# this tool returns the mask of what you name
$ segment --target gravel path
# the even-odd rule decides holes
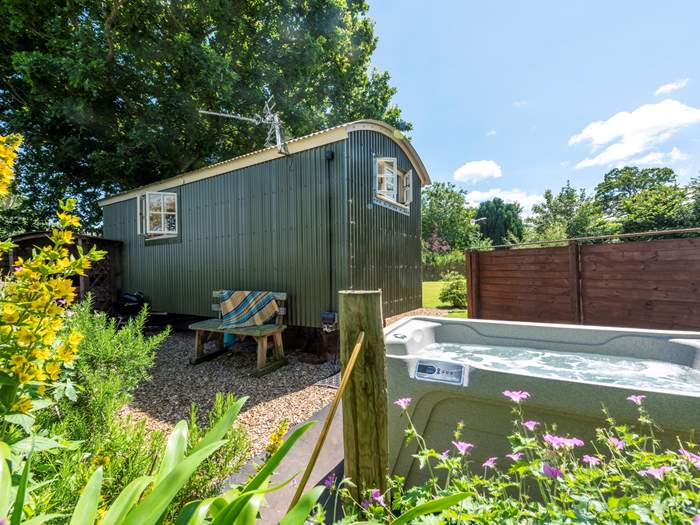
[[[237,420],[247,432],[251,441],[251,456],[263,451],[269,438],[283,419],[287,420],[290,427],[303,422],[332,401],[336,389],[314,384],[334,374],[337,369],[333,363],[313,364],[299,360],[309,355],[285,349],[290,364],[260,378],[251,376],[256,367],[255,347],[237,349],[195,366],[189,365],[189,357],[194,344],[194,332],[180,331],[172,334],[159,349],[154,366],[151,371],[153,379],[139,386],[130,405],[123,412],[139,419],[145,418],[149,429],[161,429],[169,433],[179,419],[188,419],[192,403],[198,405],[200,416],[205,416],[211,407],[216,393],[232,393],[236,396],[250,396]],[[405,313],[387,319],[387,325],[409,315],[446,316],[446,310],[425,308]]]
[[[313,385],[318,381],[333,374],[335,368],[331,363],[315,364],[304,363],[298,359],[304,355],[295,351],[286,352],[290,364],[260,378],[251,376],[256,366],[255,348],[237,349],[195,366],[190,365],[188,359],[194,344],[194,333],[174,332],[163,344],[158,352],[155,365],[151,371],[153,378],[150,382],[140,385],[125,412],[137,418],[146,418],[148,428],[159,428],[169,432],[179,419],[188,419],[191,405],[195,402],[203,416],[211,408],[216,392],[232,393],[236,396],[250,396],[237,420],[249,434],[251,441],[251,456],[264,450],[268,439],[282,419],[286,419],[290,426],[303,422],[331,401],[336,391],[331,388]]]

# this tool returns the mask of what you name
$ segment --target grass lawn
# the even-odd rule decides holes
[[[464,318],[468,317],[466,309],[453,309],[450,305],[442,303],[439,299],[439,294],[444,282],[440,281],[425,281],[422,283],[423,305],[424,308],[436,308],[449,310],[447,317]]]

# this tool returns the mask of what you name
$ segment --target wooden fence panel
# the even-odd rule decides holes
[[[581,286],[584,323],[591,324],[667,329],[700,330],[700,238],[685,238],[584,246],[580,246],[582,275]]]
[[[583,245],[573,242],[567,247],[470,252],[467,258],[469,316],[477,318],[528,321],[556,322],[648,328],[700,330],[700,238],[681,238],[607,244]]]
[[[467,259],[467,272],[469,287],[468,307],[470,316],[480,318],[531,321],[568,322],[577,322],[570,295],[571,283],[568,247],[543,249],[539,248],[506,251],[480,252],[469,252]]]

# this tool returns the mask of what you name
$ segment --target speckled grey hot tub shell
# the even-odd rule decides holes
[[[473,456],[476,463],[489,456],[502,456],[510,451],[506,437],[512,430],[512,403],[501,393],[505,390],[527,390],[531,396],[524,405],[527,417],[550,425],[557,422],[559,434],[570,432],[590,440],[603,420],[603,405],[617,420],[632,422],[637,418],[636,406],[625,398],[632,394],[646,394],[645,403],[654,419],[663,429],[660,437],[672,448],[677,435],[685,438],[700,426],[700,333],[570,325],[416,317],[408,317],[385,329],[387,360],[390,441],[390,468],[397,474],[420,477],[413,457],[414,447],[402,444],[405,424],[392,400],[410,396],[413,400],[409,410],[417,428],[426,438],[429,445],[439,450],[450,449],[453,431],[458,421],[464,421],[463,440],[474,443]]]

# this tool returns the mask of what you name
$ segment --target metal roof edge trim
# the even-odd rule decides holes
[[[349,132],[363,130],[372,130],[383,134],[393,139],[401,148],[415,166],[419,177],[423,185],[430,184],[430,179],[423,163],[412,145],[397,130],[385,123],[379,121],[367,119],[344,124],[315,132],[311,134],[289,140],[287,146],[290,154],[296,153],[316,147],[347,139]],[[245,154],[234,158],[133,189],[98,201],[98,205],[102,207],[133,198],[147,191],[159,191],[187,184],[279,158],[285,156],[277,152],[276,147],[271,147]]]

